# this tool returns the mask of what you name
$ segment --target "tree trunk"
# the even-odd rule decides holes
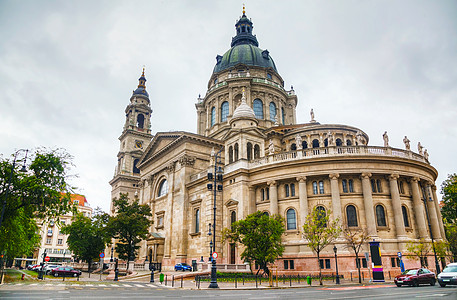
[[[320,254],[321,253],[317,252],[317,258],[319,269],[319,285],[323,285],[322,279],[322,275],[320,261]]]
[[[356,263],[358,270],[359,283],[361,283],[361,264],[358,257],[358,253],[356,251],[355,255],[356,253]]]
[[[88,264],[88,275],[90,279],[90,273],[92,261],[93,260],[89,259]]]

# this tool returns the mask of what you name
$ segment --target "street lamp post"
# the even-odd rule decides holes
[[[111,250],[111,255],[110,262],[113,262],[113,252],[114,250],[112,245]]]
[[[434,253],[435,264],[436,270],[436,274],[438,274],[440,273],[440,269],[437,257],[434,241],[434,238],[431,226],[430,219],[428,211],[428,209],[426,193],[424,193],[424,200],[426,215],[427,220],[432,244],[432,248]],[[433,200],[430,194],[428,193],[430,203],[431,202],[434,201]]]
[[[212,247],[214,253],[216,249],[216,201],[217,191],[223,191],[222,180],[223,182],[222,168],[217,165],[221,163],[221,157],[222,147],[214,156],[214,173],[208,173],[208,180],[213,182],[207,185],[209,190],[213,190],[213,236]],[[208,288],[219,288],[217,282],[217,277],[216,258],[212,257],[211,278],[211,282]]]
[[[27,157],[28,149],[20,149],[15,152],[12,166],[8,182],[2,207],[2,210],[0,218],[0,227],[1,227],[6,207],[7,200],[10,188],[16,162],[17,156],[21,151],[26,151],[25,160],[24,158],[24,163],[20,171],[22,172],[26,172],[26,165],[25,167]]]
[[[336,274],[336,284],[340,284],[340,280],[338,272],[338,268],[337,255],[337,249],[336,245],[334,245],[333,250],[335,254],[335,258]]]
[[[208,235],[210,238],[210,246],[209,259],[209,263],[212,259],[212,247],[213,245],[211,237],[212,233],[211,232],[211,223],[209,223],[208,229],[209,227]]]

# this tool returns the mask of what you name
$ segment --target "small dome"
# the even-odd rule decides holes
[[[133,91],[133,95],[140,95],[144,96],[149,97],[149,95],[145,88],[143,87],[138,87],[137,89]]]
[[[247,106],[245,95],[244,89],[243,88],[243,93],[242,100],[241,104],[235,109],[232,119],[237,119],[244,118],[242,119],[251,118],[256,119],[255,114],[252,108],[248,105]]]

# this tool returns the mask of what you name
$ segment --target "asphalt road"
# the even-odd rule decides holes
[[[248,289],[228,290],[200,290],[178,289],[159,287],[149,284],[130,283],[125,285],[66,286],[60,285],[40,285],[36,286],[24,285],[3,285],[0,289],[0,299],[94,299],[263,299],[370,299],[457,299],[457,286],[451,286],[443,288],[438,286],[404,287],[398,288],[391,285],[360,286],[328,287],[321,288],[317,287],[280,289],[262,289],[252,290]]]

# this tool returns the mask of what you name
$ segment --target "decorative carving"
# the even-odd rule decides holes
[[[412,182],[416,182],[420,181],[420,178],[418,177],[413,177],[409,180]]]
[[[421,155],[423,155],[423,147],[419,141],[417,146],[418,148],[418,153]]]
[[[274,153],[274,147],[272,139],[270,139],[269,142],[269,155],[273,155]]]
[[[298,177],[295,179],[299,182],[306,182],[306,178],[307,180],[306,176],[301,176],[303,177]]]
[[[270,181],[269,182],[268,180],[267,185],[272,186],[272,185],[276,185],[277,182],[274,180]]]
[[[410,151],[410,141],[407,137],[406,135],[403,140],[403,141],[405,145],[405,149],[409,151]]]
[[[148,182],[148,185],[152,185],[154,179],[154,175],[150,175],[152,176],[147,177],[146,181]]]
[[[385,131],[383,135],[384,145],[384,147],[389,147],[389,139],[387,133],[387,131]]]
[[[425,149],[423,154],[425,159],[428,161],[429,157],[429,155],[427,149]]]
[[[358,131],[356,135],[357,145],[361,146],[364,145],[365,145],[366,141],[365,143],[365,139],[360,131]]]
[[[166,166],[166,171],[169,173],[173,173],[175,170],[175,162],[172,162]]]
[[[192,157],[190,156],[185,155],[179,159],[179,164],[180,162],[181,166],[192,166],[194,165],[196,160],[195,157]]]
[[[328,145],[329,146],[335,146],[333,133],[329,131],[327,135]]]
[[[389,174],[389,179],[392,180],[398,180],[399,176],[399,174],[398,173],[394,173],[390,175]]]
[[[337,180],[339,178],[339,174],[337,173],[331,173],[330,175],[329,173],[329,178],[333,180]]]
[[[361,174],[361,178],[364,179],[369,179],[372,175],[372,174],[368,172],[364,172]]]
[[[313,109],[311,109],[310,114],[311,118],[310,122],[313,123],[315,123],[316,122],[315,117],[315,115]]]
[[[300,135],[298,133],[295,137],[295,139],[296,145],[298,150],[301,150],[302,148],[302,139]]]

